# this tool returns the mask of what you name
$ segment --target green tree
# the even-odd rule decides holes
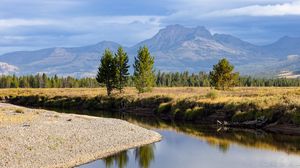
[[[100,66],[99,64],[98,72],[96,78],[97,82],[106,86],[107,91],[107,95],[110,96],[111,94],[111,93],[115,87],[116,79],[116,69],[115,60],[112,52],[108,49],[106,49],[100,61]]]
[[[151,56],[149,51],[147,47],[145,46],[139,49],[137,57],[135,57],[134,70],[134,80],[135,86],[137,89],[139,93],[141,93],[151,91],[151,90],[155,83],[155,79],[154,68],[153,69],[154,63],[154,57]]]
[[[235,86],[238,80],[239,74],[233,72],[234,68],[234,66],[229,63],[229,61],[224,58],[219,61],[218,64],[214,65],[213,67],[213,71],[210,72],[209,76],[211,84],[211,85],[217,89],[225,90],[231,87]]]
[[[13,74],[12,79],[10,87],[13,88],[18,88],[19,87],[19,83],[17,78],[15,74],[14,76]]]
[[[122,47],[119,47],[117,53],[115,55],[116,74],[116,87],[119,91],[121,93],[127,82],[129,75],[128,69],[129,69],[128,61],[129,61],[127,53],[125,52],[124,51]]]

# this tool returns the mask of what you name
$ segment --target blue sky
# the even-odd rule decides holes
[[[99,42],[103,40],[109,40],[117,42],[126,46],[132,45],[140,41],[151,37],[160,29],[171,24],[181,24],[188,27],[199,26],[205,26],[213,33],[226,33],[234,35],[251,42],[255,44],[267,44],[272,42],[285,35],[296,37],[300,37],[300,0],[151,0],[153,1],[145,0],[0,0],[0,54],[7,52],[19,50],[32,50],[46,47],[63,46],[79,46],[91,44]]]

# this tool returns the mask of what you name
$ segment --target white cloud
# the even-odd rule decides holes
[[[22,26],[33,26],[44,25],[48,25],[53,23],[53,21],[47,20],[31,19],[0,19],[0,29],[15,27]]]
[[[241,17],[234,19],[225,16],[265,16],[300,15],[300,0],[221,0],[170,0],[134,3],[124,3],[119,7],[111,6],[118,4],[119,0],[115,0],[111,3],[102,3],[107,1],[89,0],[19,0],[0,0],[0,47],[0,54],[7,51],[13,51],[15,47],[22,48],[41,48],[55,46],[77,46],[95,43],[104,40],[110,40],[118,42],[125,45],[131,45],[153,36],[161,28],[171,24],[182,24],[186,26],[191,26],[202,25],[214,30],[214,32],[237,33],[233,35],[248,34],[254,31],[253,38],[257,37],[257,30],[252,29],[265,28],[267,24],[262,25],[254,24],[240,28],[246,23],[251,23],[251,19],[260,19],[265,17],[254,17],[256,18]],[[293,19],[290,23],[281,23],[287,19],[283,19],[275,22],[282,26],[286,26],[286,29],[282,29],[282,34],[297,32],[299,30],[289,31],[294,27],[298,25]],[[153,12],[145,9],[145,13],[143,10],[148,5],[153,3],[155,8]],[[262,34],[272,34],[262,32],[258,35],[266,39]],[[259,21],[255,23],[264,23],[267,21]],[[276,21],[268,20],[270,24]],[[96,7],[105,7],[100,10]],[[275,33],[279,36],[277,29]],[[213,16],[218,16],[215,18],[210,18]]]
[[[296,15],[300,15],[300,1],[298,0],[293,2],[287,3],[278,4],[266,5],[253,5],[237,8],[221,10],[212,12],[205,15],[204,16],[252,16],[277,16]]]
[[[159,25],[162,17],[160,16],[154,16],[148,15],[150,16],[102,16],[80,17],[67,18],[53,19],[0,19],[0,28],[7,28],[23,26],[37,26],[50,25],[60,27],[66,27],[81,28],[86,27],[93,28],[96,26],[98,26],[110,24],[130,24],[136,22],[143,23],[141,24],[146,24]],[[74,27],[75,25],[80,27]]]
[[[79,17],[63,17],[59,19],[44,18],[28,19],[0,19],[0,46],[0,54],[6,52],[15,50],[15,47],[23,47],[27,45],[28,49],[35,48],[41,48],[59,46],[79,46],[97,43],[103,40],[108,40],[118,42],[121,44],[129,46],[134,44],[142,40],[152,37],[161,27],[161,21],[162,17],[153,15],[145,16],[137,16],[133,15],[131,16],[101,16]]]

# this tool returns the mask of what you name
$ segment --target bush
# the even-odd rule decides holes
[[[214,90],[211,91],[206,94],[206,98],[209,98],[213,100],[217,98],[218,97],[218,93]]]
[[[23,114],[24,112],[24,110],[22,109],[16,109],[15,111],[16,113],[20,113]]]
[[[157,112],[160,113],[169,113],[171,110],[172,106],[170,102],[166,103],[161,103],[158,108]]]
[[[185,119],[190,120],[194,120],[198,118],[202,118],[204,116],[203,107],[199,107],[197,106],[192,109],[190,108],[186,109],[185,114]]]
[[[190,120],[194,119],[192,117],[192,113],[193,113],[192,109],[189,108],[185,110],[185,119]]]
[[[194,115],[191,117],[195,118],[200,117],[200,118],[205,117],[204,108],[202,107],[197,107],[199,106],[195,107],[194,106],[193,111],[192,115]]]
[[[232,118],[232,121],[235,122],[239,122],[250,121],[255,119],[255,113],[254,111],[242,112],[238,111],[240,112],[235,113]]]

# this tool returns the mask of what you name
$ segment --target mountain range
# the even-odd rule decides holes
[[[284,74],[293,74],[295,77],[300,71],[300,38],[290,37],[283,37],[271,44],[262,46],[255,45],[228,34],[213,34],[204,27],[200,26],[192,28],[186,27],[179,25],[170,25],[160,30],[156,35],[133,46],[124,48],[128,53],[131,65],[134,59],[140,46],[146,45],[155,59],[155,69],[163,71],[188,71],[192,72],[207,71],[211,70],[213,64],[217,63],[219,59],[224,58],[229,59],[231,63],[235,65],[237,71],[244,75],[262,75],[260,76],[273,75],[284,76]],[[120,44],[109,41],[103,41],[97,44],[80,47],[63,47],[49,48],[32,51],[20,51],[8,53],[0,55],[0,74],[10,74],[14,73],[20,75],[28,74],[45,73],[52,75],[57,74],[57,75],[82,77],[95,75],[100,58],[103,52],[107,48],[116,51]]]

